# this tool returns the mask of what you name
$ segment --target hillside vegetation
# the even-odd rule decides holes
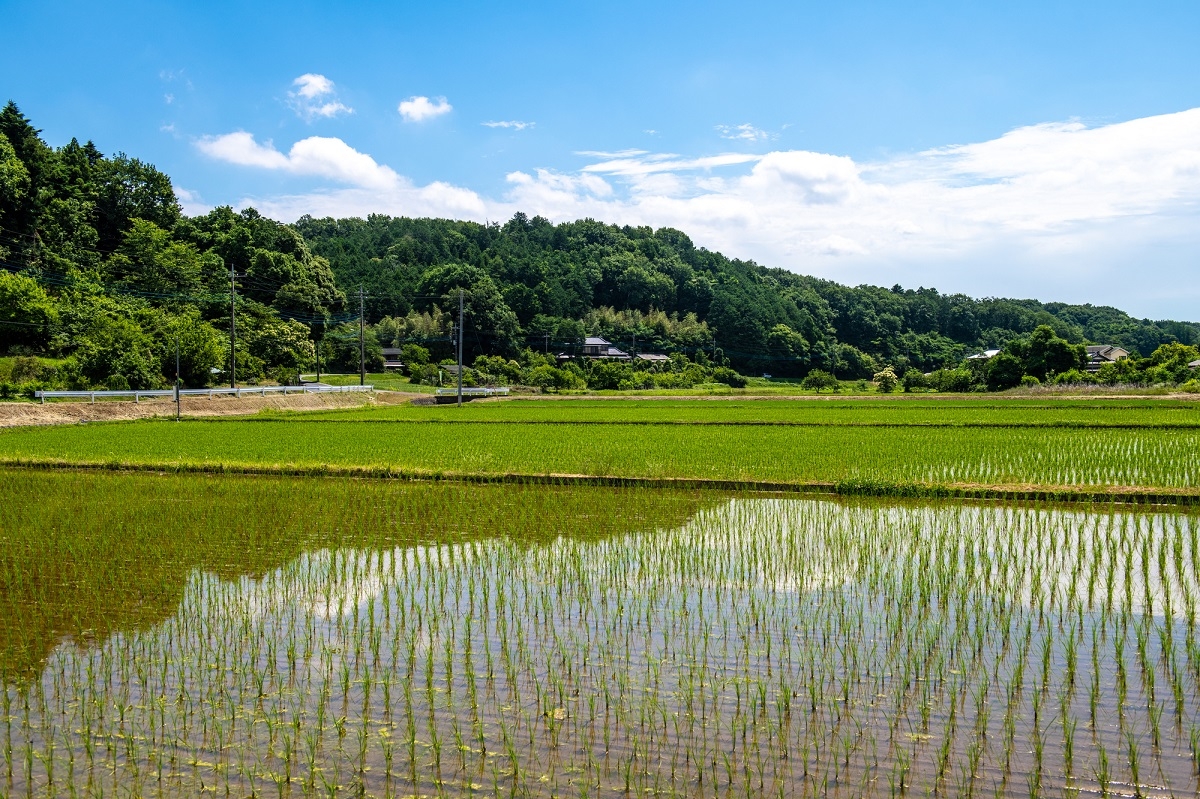
[[[437,363],[451,356],[459,292],[463,291],[468,380],[522,382],[550,389],[685,387],[714,380],[740,385],[738,373],[812,378],[814,386],[835,387],[832,376],[947,390],[1008,387],[1026,380],[1081,379],[1083,343],[1116,344],[1148,359],[1101,378],[1124,382],[1185,382],[1200,326],[1189,322],[1137,320],[1114,308],[940,294],[935,288],[854,287],[739,260],[696,246],[681,230],[619,227],[589,220],[559,224],[518,214],[504,224],[378,216],[344,220],[303,218],[291,226],[226,206],[195,218],[183,215],[168,175],[125,153],[106,156],[91,142],[51,147],[11,101],[0,113],[0,352],[0,395],[9,396],[40,386],[144,388],[166,385],[174,378],[175,348],[179,346],[182,382],[192,387],[230,380],[230,305],[236,308],[235,364],[238,382],[287,381],[321,363],[328,370],[358,371],[358,298],[365,310],[367,367],[382,368],[381,347],[402,347],[407,371],[415,381],[437,380]],[[585,335],[601,335],[626,351],[671,354],[666,364],[561,363],[557,353],[575,354]],[[993,367],[962,368],[966,354],[1002,346],[1007,352]]]

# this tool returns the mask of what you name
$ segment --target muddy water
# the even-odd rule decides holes
[[[854,796],[927,795],[1179,795],[1196,793],[1200,656],[1195,627],[1198,580],[1197,519],[1188,515],[960,505],[845,504],[814,500],[736,497],[707,503],[677,527],[528,540],[503,533],[455,543],[384,547],[356,545],[352,533],[338,546],[310,549],[261,574],[231,578],[195,568],[170,616],[94,639],[79,636],[55,645],[35,678],[6,684],[0,729],[6,795],[574,795]]]

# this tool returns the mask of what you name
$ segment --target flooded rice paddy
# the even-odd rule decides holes
[[[6,511],[0,524],[1,793],[8,796],[885,796],[1190,795],[1198,792],[1200,528],[1194,513],[1135,509],[861,502],[639,490],[14,472],[0,472]]]

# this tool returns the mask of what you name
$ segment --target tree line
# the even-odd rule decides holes
[[[171,384],[178,346],[183,382],[191,387],[219,383],[230,376],[230,305],[237,318],[234,354],[239,382],[291,380],[320,361],[327,370],[358,370],[358,307],[365,309],[367,357],[371,368],[382,368],[382,347],[405,348],[413,379],[431,379],[432,369],[452,355],[460,291],[464,307],[463,339],[468,364],[483,358],[479,378],[512,371],[548,387],[668,385],[761,373],[800,378],[815,372],[843,379],[870,379],[888,367],[899,378],[962,369],[967,354],[996,347],[1015,357],[1046,334],[1074,348],[1091,341],[1122,346],[1138,356],[1150,356],[1163,346],[1200,343],[1200,324],[1136,319],[1114,308],[942,294],[931,288],[848,286],[736,259],[699,247],[678,229],[610,225],[589,219],[559,224],[518,213],[504,224],[373,215],[365,219],[301,219],[291,226],[227,206],[193,218],[183,214],[167,174],[123,152],[105,156],[91,141],[51,147],[12,101],[0,113],[0,356],[22,357],[20,378],[31,385],[149,388]],[[600,335],[627,351],[670,355],[661,365],[575,365],[572,377],[559,354],[576,355],[584,336]],[[975,375],[973,385],[994,387],[1012,382]]]

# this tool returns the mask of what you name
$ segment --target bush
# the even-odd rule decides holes
[[[729,367],[717,367],[713,372],[713,381],[724,384],[734,388],[744,388],[748,383],[748,379]]]
[[[1020,385],[1022,387],[1035,387],[1041,385],[1041,381],[1034,375],[1025,375],[1021,378]]]
[[[1180,390],[1186,393],[1200,394],[1200,379],[1193,378],[1187,381],[1180,386]]]
[[[969,369],[940,369],[933,372],[928,379],[929,385],[939,391],[946,392],[964,393],[971,391],[973,382],[973,374]]]
[[[891,393],[897,387],[899,380],[893,369],[889,366],[874,374],[873,379],[880,393]]]
[[[909,393],[915,389],[924,389],[929,387],[929,382],[925,375],[919,370],[915,368],[909,368],[904,373],[902,380],[903,390]]]
[[[1055,375],[1051,382],[1055,385],[1076,385],[1093,382],[1092,376],[1073,368]]]

